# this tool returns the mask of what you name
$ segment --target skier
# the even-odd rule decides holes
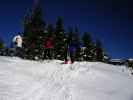
[[[53,53],[53,39],[50,37],[49,37],[45,39],[44,44],[44,59],[48,59],[46,58],[51,59],[52,59]]]
[[[23,50],[22,46],[23,40],[21,35],[20,34],[20,33],[13,38],[13,42],[15,50],[15,56],[22,57],[23,57]]]

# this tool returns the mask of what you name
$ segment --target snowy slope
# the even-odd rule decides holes
[[[66,65],[60,64],[62,62],[56,60],[50,61],[46,61],[38,62],[23,60],[16,58],[0,57],[0,100],[133,100],[133,78],[129,73],[127,69],[123,66],[114,66],[97,62],[96,63],[92,62],[81,62],[83,63],[75,62],[74,64],[70,65]]]

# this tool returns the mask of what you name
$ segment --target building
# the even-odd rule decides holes
[[[125,65],[125,63],[126,61],[122,59],[110,59],[109,62],[109,64],[118,65]]]

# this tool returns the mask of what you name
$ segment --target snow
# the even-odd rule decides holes
[[[129,59],[127,60],[129,61],[133,61],[133,59],[131,58]]]
[[[39,62],[24,60],[17,58],[4,57],[0,57],[0,100],[133,100],[133,78],[128,69],[124,66],[115,66],[98,62],[76,62],[73,64],[62,64],[61,65],[62,61],[55,60],[47,61],[49,60]]]

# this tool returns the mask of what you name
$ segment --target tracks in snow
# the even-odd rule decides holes
[[[43,77],[40,79],[39,80],[35,86],[34,85],[32,90],[33,91],[31,91],[22,98],[21,100],[72,100],[72,95],[71,93],[72,89],[69,85],[69,83],[71,79],[71,71],[70,66],[72,65],[58,65],[58,67],[56,67],[56,69],[52,71],[48,76],[47,74],[49,73],[44,73],[44,77]],[[54,67],[54,63],[53,66],[51,66],[51,63],[50,65],[46,65],[48,66]],[[65,67],[67,68],[62,68]]]

